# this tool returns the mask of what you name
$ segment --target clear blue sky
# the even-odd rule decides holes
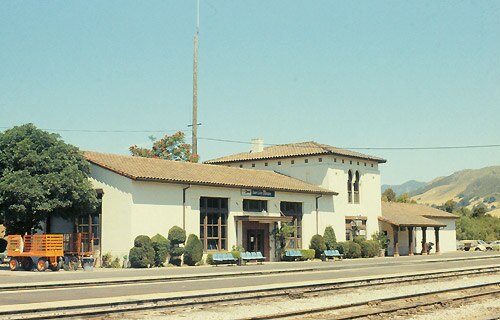
[[[383,147],[500,144],[500,1],[231,1],[201,0],[201,22],[199,56],[199,105],[200,137],[248,141],[255,136],[274,144],[313,140],[340,147]],[[0,127],[9,127],[33,121],[39,128],[102,130],[186,130],[191,120],[193,35],[195,28],[195,1],[4,1],[0,2]],[[410,179],[427,180],[459,170],[500,164],[500,148],[486,149],[431,151],[361,151],[389,159],[381,168],[383,183],[401,183]],[[86,150],[127,154],[129,145],[148,145],[149,132],[89,133],[60,132],[64,140]],[[199,148],[202,160],[249,150],[249,145],[199,140]]]

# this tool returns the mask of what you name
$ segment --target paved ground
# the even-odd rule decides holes
[[[115,285],[86,287],[82,288],[70,288],[35,290],[16,292],[0,292],[0,306],[28,304],[32,303],[66,301],[102,298],[125,297],[173,293],[194,292],[212,289],[230,290],[233,288],[294,283],[379,275],[389,275],[404,272],[421,272],[452,268],[471,267],[490,265],[500,265],[500,254],[468,253],[461,252],[436,256],[422,256],[391,258],[362,259],[327,262],[267,263],[263,265],[254,265],[242,267],[214,267],[168,268],[148,270],[124,270],[102,271],[97,269],[93,272],[47,272],[43,273],[31,272],[18,272],[2,271],[0,277],[0,286],[17,282],[29,283],[42,281],[47,282],[63,282],[72,279],[105,279],[129,277],[133,278],[146,276],[177,275],[210,273],[215,276],[209,279],[176,281],[159,283]],[[276,274],[256,275],[241,275],[230,278],[216,276],[219,274],[259,270],[298,269],[311,270],[301,272]],[[480,257],[488,259],[460,260],[465,257]]]
[[[356,267],[392,265],[397,262],[400,265],[424,262],[432,263],[437,260],[462,259],[474,257],[475,258],[493,256],[500,257],[500,252],[486,253],[488,252],[470,252],[458,251],[456,252],[424,256],[419,255],[411,257],[405,256],[396,258],[392,257],[380,258],[343,260],[343,261],[331,261],[326,262],[316,261],[290,262],[267,262],[261,265],[252,263],[245,266],[217,266],[181,267],[172,267],[145,269],[103,269],[97,268],[90,272],[86,272],[82,270],[67,272],[63,270],[57,272],[47,271],[42,273],[36,272],[17,271],[15,272],[10,271],[5,264],[0,267],[0,286],[10,284],[29,284],[35,282],[58,282],[96,279],[131,278],[142,277],[185,276],[201,274],[211,274],[215,275],[219,274],[251,271],[271,271],[291,269],[314,270],[326,270],[349,269],[352,267]]]

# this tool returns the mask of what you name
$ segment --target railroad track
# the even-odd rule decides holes
[[[415,294],[403,295],[388,298],[371,300],[347,304],[317,308],[306,309],[275,314],[271,314],[246,318],[240,320],[294,319],[297,318],[303,319],[305,315],[309,319],[321,319],[340,320],[366,318],[372,316],[382,316],[420,308],[438,305],[452,305],[456,303],[485,297],[496,298],[500,297],[500,282],[491,283],[455,288]]]
[[[322,292],[330,292],[388,285],[401,282],[408,283],[419,283],[458,277],[494,274],[500,272],[500,266],[491,266],[489,267],[453,269],[446,271],[380,277],[373,277],[368,279],[358,280],[333,281],[317,284],[292,284],[271,289],[238,288],[232,292],[212,293],[202,293],[182,298],[167,298],[163,297],[139,300],[130,299],[125,301],[116,302],[96,303],[85,305],[72,305],[61,307],[30,309],[0,312],[0,319],[52,319],[66,317],[98,316],[107,314],[159,309],[180,309],[188,307],[225,305],[229,303],[240,302],[251,303],[251,301],[274,298],[301,297]],[[498,286],[498,282],[493,284]]]

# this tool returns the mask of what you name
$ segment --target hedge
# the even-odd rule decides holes
[[[369,258],[378,256],[380,249],[380,243],[376,240],[367,240],[359,243],[361,246],[361,253],[362,257],[364,257]]]
[[[313,260],[315,257],[315,253],[317,252],[313,249],[301,249],[300,251],[302,255],[301,261],[302,260]]]
[[[360,244],[356,243],[353,241],[347,241],[343,242],[338,242],[336,246],[336,250],[337,250],[344,255],[344,257],[349,259],[362,257],[361,256],[361,248]]]

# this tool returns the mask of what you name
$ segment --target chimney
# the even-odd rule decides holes
[[[257,138],[255,138],[251,140],[252,146],[251,153],[262,152],[264,147],[264,143],[263,139]]]

